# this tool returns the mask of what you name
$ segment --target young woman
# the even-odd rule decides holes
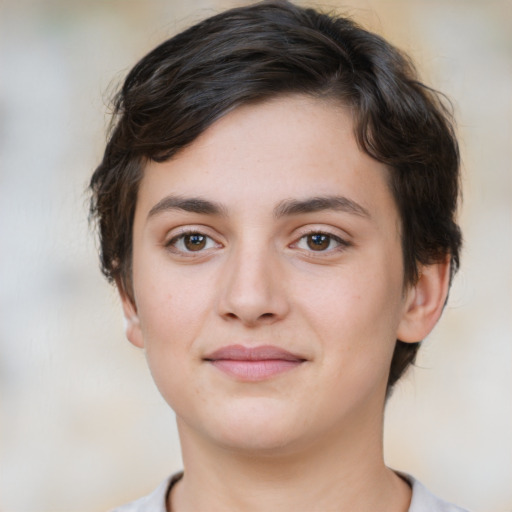
[[[144,350],[158,389],[176,413],[185,471],[164,482],[153,494],[117,510],[122,511],[372,511],[387,512],[453,511],[461,510],[434,497],[413,477],[390,470],[383,461],[382,432],[385,398],[415,356],[420,343],[440,318],[459,259],[461,236],[454,217],[458,201],[459,157],[450,116],[436,94],[419,82],[408,59],[382,39],[349,21],[283,2],[266,2],[227,11],[204,21],[158,46],[132,69],[116,99],[116,117],[103,159],[92,178],[92,213],[99,225],[103,271],[118,287],[126,319],[128,340]]]

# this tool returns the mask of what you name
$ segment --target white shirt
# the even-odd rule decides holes
[[[402,476],[408,480],[412,489],[412,497],[410,506],[408,512],[469,512],[466,510],[446,502],[438,498],[432,494],[418,481],[411,476],[402,474]],[[165,480],[150,494],[135,501],[117,508],[111,512],[166,512],[166,500],[170,487],[182,476],[179,474]]]

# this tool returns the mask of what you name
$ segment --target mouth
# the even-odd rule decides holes
[[[255,347],[247,347],[240,345],[229,345],[221,348],[207,355],[204,360],[222,372],[241,381],[250,382],[262,381],[294,369],[302,365],[307,360],[302,357],[275,346],[267,345],[263,345]]]

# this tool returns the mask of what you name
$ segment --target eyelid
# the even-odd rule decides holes
[[[210,227],[206,225],[198,224],[187,224],[185,225],[176,226],[170,229],[166,230],[165,236],[165,240],[164,244],[167,244],[170,240],[175,238],[181,236],[189,234],[200,234],[206,236],[213,239],[217,241],[220,237],[216,231]]]
[[[340,252],[345,250],[353,245],[353,243],[345,237],[338,233],[334,233],[329,228],[321,227],[307,227],[297,233],[294,241],[289,247],[300,249],[316,257],[326,256],[336,252]],[[297,246],[301,240],[308,236],[316,234],[326,236],[335,241],[338,245],[333,248],[320,251],[316,251],[312,249],[302,249]]]
[[[216,247],[214,248],[223,248],[223,243],[219,242],[217,238],[208,232],[211,230],[204,226],[181,226],[170,231],[163,244],[164,247],[174,254],[176,254],[188,257],[197,257],[209,252],[213,247],[208,248],[196,251],[188,251],[179,249],[174,246],[178,241],[188,235],[201,235],[213,241]]]

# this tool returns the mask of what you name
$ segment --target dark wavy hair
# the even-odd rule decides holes
[[[115,98],[111,130],[102,161],[92,176],[90,215],[98,223],[102,270],[109,280],[120,279],[129,292],[131,287],[132,228],[139,184],[147,161],[164,162],[192,142],[219,118],[240,105],[259,102],[281,95],[298,94],[335,100],[350,107],[354,120],[354,133],[360,149],[390,169],[390,185],[401,219],[404,272],[404,285],[414,284],[418,277],[418,266],[451,259],[451,277],[458,268],[461,234],[455,219],[459,194],[459,155],[449,103],[438,93],[421,83],[409,58],[380,37],[365,30],[349,19],[296,6],[287,1],[268,1],[226,11],[205,20],[166,41],[140,60],[130,72]],[[388,382],[388,391],[415,358],[420,343],[404,343],[397,339]]]

